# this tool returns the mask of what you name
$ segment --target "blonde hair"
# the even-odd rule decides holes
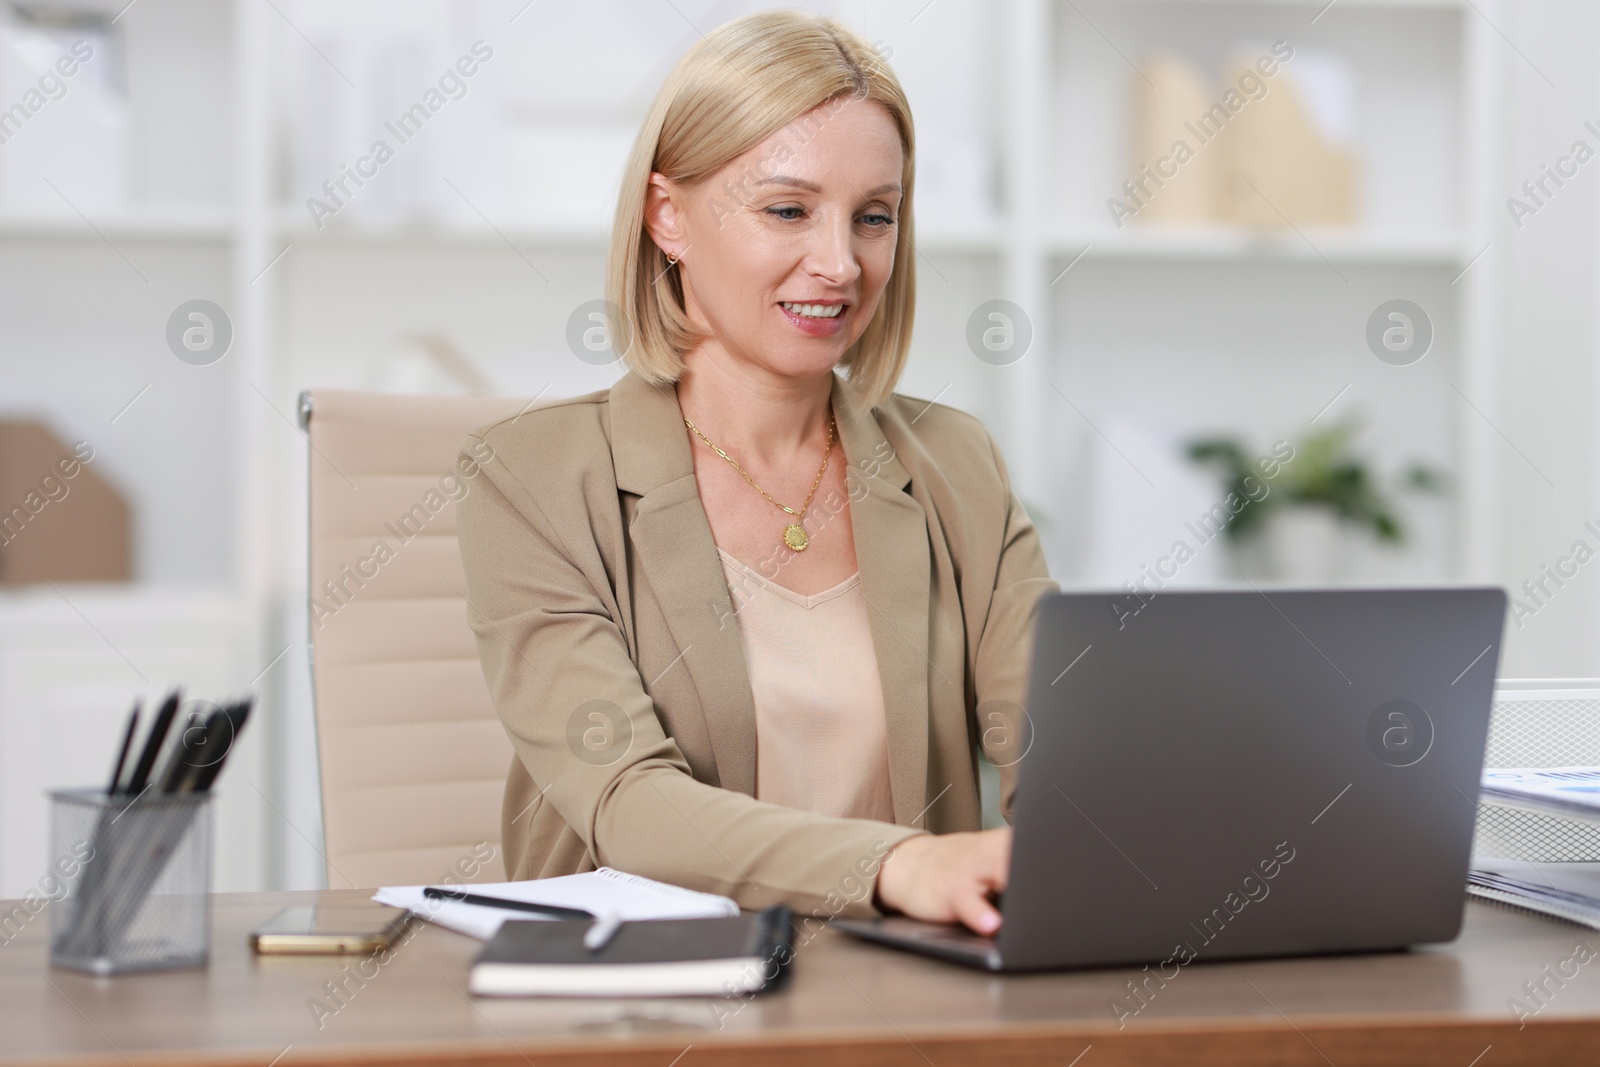
[[[687,316],[679,273],[644,228],[646,194],[652,170],[682,185],[695,185],[796,120],[829,103],[841,108],[848,98],[871,100],[884,107],[897,127],[903,148],[902,197],[897,219],[895,265],[873,318],[857,342],[841,356],[853,397],[873,408],[887,400],[905,365],[910,345],[915,299],[912,202],[914,171],[914,136],[909,104],[891,68],[870,44],[835,19],[797,12],[775,11],[749,15],[724,24],[693,46],[669,73],[638,134],[625,167],[611,239],[607,272],[607,297],[620,311],[629,334],[623,358],[629,368],[652,383],[676,382],[683,369],[682,356],[705,337]],[[805,123],[797,134],[803,141],[815,132]]]

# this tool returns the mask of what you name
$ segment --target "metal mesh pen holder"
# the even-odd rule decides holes
[[[51,906],[51,965],[102,975],[203,966],[208,961],[211,852],[211,795],[208,791],[168,796],[148,791],[138,797],[110,796],[98,789],[54,790],[51,795],[52,869],[63,873],[76,868],[76,877],[67,877],[68,895]]]

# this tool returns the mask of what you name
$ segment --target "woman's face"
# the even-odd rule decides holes
[[[653,174],[649,217],[652,236],[665,251],[677,254],[690,319],[711,333],[710,344],[734,360],[781,376],[810,377],[829,372],[871,322],[894,266],[898,214],[901,206],[902,145],[890,114],[875,101],[840,96],[816,108],[722,168],[708,180],[688,188]]]

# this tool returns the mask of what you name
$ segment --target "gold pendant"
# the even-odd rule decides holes
[[[784,530],[783,539],[787,547],[796,552],[803,551],[809,543],[809,538],[804,528],[799,523],[788,525]]]

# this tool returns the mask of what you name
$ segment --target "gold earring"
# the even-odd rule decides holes
[[[678,254],[669,251],[666,256],[668,265],[669,267],[675,265],[679,260]]]

